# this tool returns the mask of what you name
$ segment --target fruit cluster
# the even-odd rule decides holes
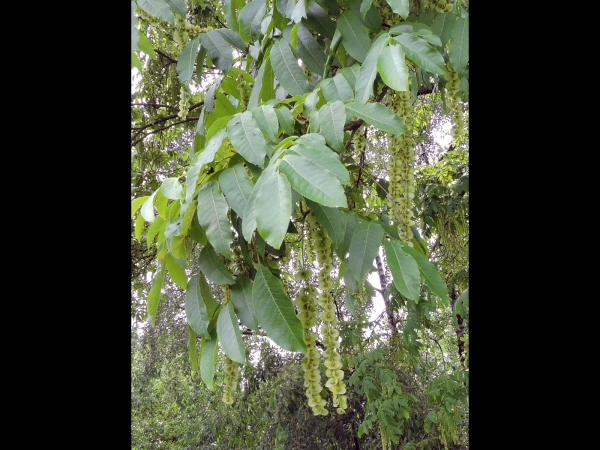
[[[390,180],[389,189],[390,202],[395,218],[399,223],[398,230],[400,238],[408,245],[412,246],[411,240],[413,236],[410,226],[414,225],[412,203],[415,193],[413,170],[414,159],[414,140],[412,136],[412,126],[414,115],[412,104],[413,100],[411,91],[391,91],[386,94],[389,108],[403,120],[407,127],[407,131],[402,134],[387,134],[390,157],[387,163],[389,180]]]
[[[464,121],[461,107],[458,100],[458,93],[460,85],[460,78],[458,74],[453,71],[451,63],[448,60],[447,64],[448,70],[446,77],[447,81],[445,85],[446,93],[445,97],[447,106],[452,119],[452,124],[451,135],[453,140],[457,140],[461,135],[464,128]]]

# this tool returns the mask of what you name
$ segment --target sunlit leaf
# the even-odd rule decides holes
[[[164,279],[164,274],[161,268],[155,275],[152,281],[152,285],[147,299],[147,309],[148,321],[154,326],[160,298],[161,290],[163,285]]]
[[[184,200],[183,187],[180,183],[178,178],[171,177],[164,180],[161,186],[161,191],[164,196],[168,199],[177,200]]]
[[[131,217],[135,216],[134,215],[140,207],[150,196],[143,196],[136,198],[131,201]]]
[[[145,221],[142,215],[138,214],[135,221],[134,234],[134,235],[138,241],[141,241],[141,237]]]

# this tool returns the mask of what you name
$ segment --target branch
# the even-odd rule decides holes
[[[391,329],[392,336],[395,336],[397,333],[396,325],[394,315],[391,307],[389,298],[384,294],[386,287],[386,283],[385,274],[382,263],[381,258],[378,253],[375,259],[376,259],[377,270],[379,277],[380,284],[383,298],[384,299],[385,309],[388,317],[388,321],[390,325]]]
[[[197,117],[192,117],[178,122],[174,122],[167,126],[160,128],[158,128],[147,133],[145,133],[142,137],[131,143],[132,147],[136,145],[144,139],[144,138],[160,131],[162,131],[179,124],[196,121],[200,118]]]
[[[155,49],[155,52],[167,59],[173,63],[177,64],[178,61],[165,54],[159,50]]]

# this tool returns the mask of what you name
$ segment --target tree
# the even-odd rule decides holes
[[[132,159],[132,319],[148,319],[155,329],[141,339],[170,331],[160,316],[170,309],[170,325],[185,333],[191,369],[210,390],[221,380],[223,404],[232,405],[244,393],[247,402],[249,385],[240,391],[240,366],[243,385],[253,376],[252,345],[275,343],[282,362],[279,374],[296,367],[305,407],[315,416],[360,417],[360,422],[345,421],[364,448],[373,432],[379,433],[378,448],[434,448],[466,444],[468,368],[468,1],[254,0],[250,1],[138,0],[132,3]],[[375,294],[383,298],[385,322],[369,319]],[[433,136],[450,125],[449,148],[441,149]]]

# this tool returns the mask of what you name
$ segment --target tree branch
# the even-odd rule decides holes
[[[392,336],[396,336],[397,332],[395,318],[393,312],[391,308],[390,301],[387,295],[385,295],[386,283],[385,273],[381,259],[380,255],[378,253],[375,259],[381,288],[381,294],[384,300],[385,307],[387,315],[391,330]]]

